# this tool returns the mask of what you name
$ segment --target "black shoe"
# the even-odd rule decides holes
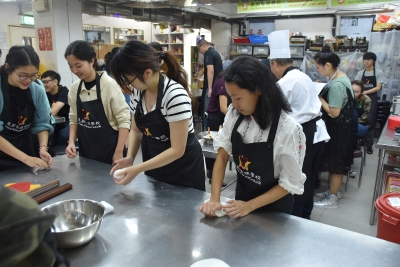
[[[367,153],[369,154],[373,154],[373,152],[372,147],[367,147]]]

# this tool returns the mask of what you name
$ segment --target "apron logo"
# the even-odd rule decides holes
[[[87,120],[88,122],[89,118],[90,112],[86,111],[88,110],[82,109],[83,116],[84,120]]]
[[[140,126],[140,128],[142,128],[144,132],[145,135],[148,136],[152,136],[148,128],[144,127],[145,126]]]
[[[239,155],[239,164],[240,168],[242,168],[244,170],[248,171],[248,167],[250,163],[251,165],[251,162],[247,161],[249,160],[242,155]]]
[[[370,80],[368,79],[366,79],[366,84],[370,84]]]
[[[20,126],[25,125],[25,123],[27,119],[26,117],[22,116],[18,116],[18,125]]]

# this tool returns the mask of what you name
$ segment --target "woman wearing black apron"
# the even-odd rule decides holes
[[[305,151],[305,137],[301,127],[289,113],[291,109],[281,91],[277,86],[270,70],[262,63],[251,57],[240,57],[233,61],[226,71],[224,78],[227,91],[232,100],[232,105],[230,105],[222,128],[214,140],[214,148],[219,150],[214,167],[210,201],[201,205],[200,211],[208,216],[215,216],[215,211],[222,209],[230,216],[236,218],[245,216],[254,210],[263,211],[271,210],[291,214],[293,202],[293,194],[302,194],[304,189],[305,175],[301,172]],[[231,152],[236,163],[237,181],[235,200],[230,200],[224,207],[220,203],[220,191],[227,163]]]
[[[320,165],[319,172],[324,172],[328,171],[330,176],[330,188],[320,195],[322,199],[314,203],[314,207],[323,208],[338,208],[338,201],[340,197],[339,190],[343,180],[343,175],[349,171],[353,160],[355,126],[354,115],[355,110],[354,103],[354,97],[351,84],[346,74],[338,69],[340,62],[340,58],[327,45],[319,52],[314,57],[315,63],[317,70],[322,77],[329,77],[329,81],[319,95],[322,105],[322,118],[326,125],[328,133],[331,138],[327,144],[326,142]]]
[[[22,166],[26,165],[41,169],[51,168],[52,158],[47,151],[47,147],[49,134],[53,131],[53,127],[50,123],[50,109],[44,89],[40,85],[32,82],[37,79],[37,75],[39,67],[39,58],[31,46],[13,46],[9,51],[6,57],[5,63],[0,70],[0,171]],[[35,151],[31,133],[37,134],[39,142],[39,151]],[[37,153],[41,158],[36,157]]]
[[[158,52],[140,41],[130,41],[119,50],[111,62],[111,72],[121,87],[129,92],[135,88],[131,96],[132,126],[129,138],[128,156],[116,162],[116,166],[111,171],[112,176],[117,169],[127,168],[121,171],[123,176],[121,180],[114,179],[117,184],[129,184],[141,171],[162,182],[190,187],[201,190],[205,190],[205,176],[202,150],[194,134],[192,118],[191,99],[188,93],[188,86],[185,72],[171,52]],[[143,138],[147,147],[143,147],[143,163],[136,166],[132,165]],[[160,73],[159,59],[162,59],[168,68],[168,77]]]
[[[69,144],[66,149],[66,153],[69,158],[76,158],[76,151],[75,142],[78,137],[79,149],[79,155],[91,159],[110,164],[124,157],[124,144],[129,132],[130,124],[130,113],[124,97],[118,84],[110,77],[105,72],[100,75],[95,71],[96,61],[96,54],[91,44],[84,41],[75,41],[68,46],[66,50],[65,55],[71,70],[80,80],[73,83],[68,95],[68,100],[70,107],[70,127]]]
[[[373,152],[372,147],[374,143],[374,134],[376,125],[377,117],[377,112],[378,104],[377,106],[378,97],[377,93],[381,90],[384,79],[383,71],[375,68],[375,63],[377,58],[375,54],[371,52],[368,52],[363,55],[363,61],[366,68],[358,72],[356,76],[356,80],[361,80],[364,84],[365,90],[363,93],[364,95],[368,95],[371,100],[371,106],[368,118],[369,123],[369,127],[368,132],[366,137],[367,153],[372,154]]]

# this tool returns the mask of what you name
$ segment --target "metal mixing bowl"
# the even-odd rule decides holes
[[[213,139],[208,137],[207,138],[208,132],[209,131],[198,132],[198,137],[204,139],[205,141],[205,143],[204,144],[208,146],[212,146],[213,144]],[[218,132],[219,131],[210,131],[210,133],[212,136],[216,136]]]
[[[91,240],[95,235],[100,227],[105,210],[105,206],[100,203],[95,201],[84,199],[73,199],[71,200],[67,200],[55,203],[42,208],[42,211],[48,214],[54,214],[56,218],[53,224],[54,228],[56,228],[51,230],[59,242],[61,247],[66,248],[71,248],[83,245]]]

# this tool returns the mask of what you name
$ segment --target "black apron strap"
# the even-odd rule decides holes
[[[239,126],[243,120],[245,116],[242,114],[241,113],[237,120],[234,126],[231,136],[231,142],[233,142],[233,133],[236,133]]]
[[[163,97],[164,89],[164,78],[162,74],[160,74],[158,86],[158,92],[157,97],[156,110],[161,110],[161,106]],[[167,86],[168,88],[168,85]]]

